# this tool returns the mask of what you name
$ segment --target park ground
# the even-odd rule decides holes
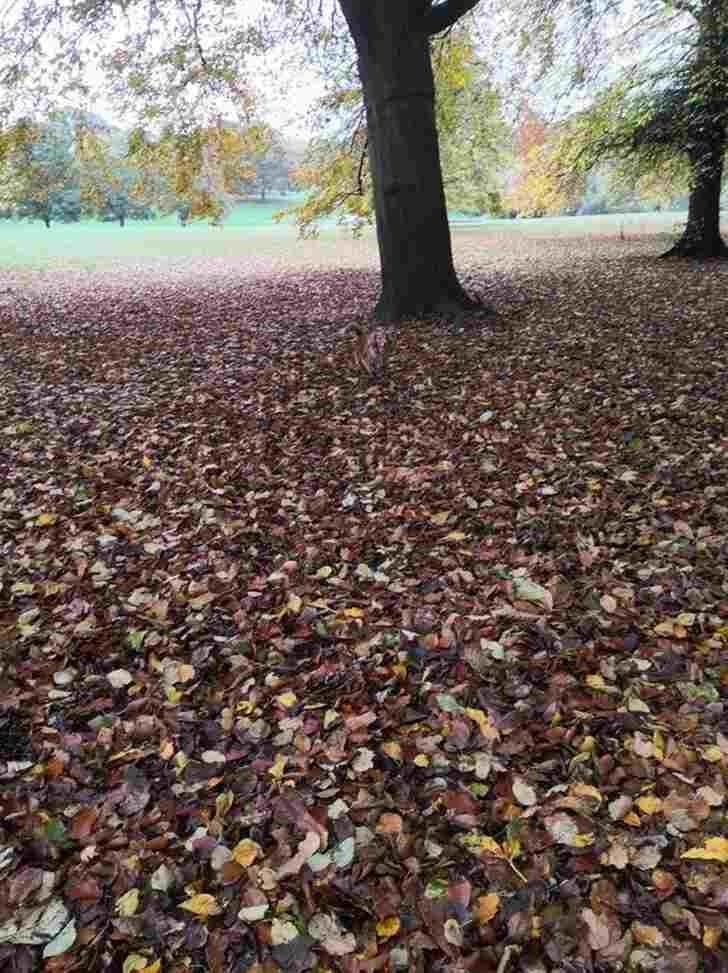
[[[462,279],[498,311],[493,318],[456,324],[405,322],[391,334],[386,378],[368,385],[355,368],[349,324],[371,307],[378,288],[372,235],[354,242],[332,227],[317,242],[299,243],[289,228],[201,227],[2,227],[0,249],[0,970],[46,972],[402,971],[723,973],[728,967],[728,340],[728,267],[656,260],[678,218],[673,215],[458,226],[453,243]]]

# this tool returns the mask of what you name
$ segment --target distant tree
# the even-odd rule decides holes
[[[515,171],[505,198],[506,206],[524,216],[538,217],[578,211],[585,190],[585,180],[578,172],[570,171],[559,164],[559,130],[549,131],[547,123],[525,103],[521,109],[514,136]]]
[[[264,202],[270,193],[288,190],[290,183],[292,166],[280,135],[269,125],[260,125],[252,128],[247,132],[248,151],[245,156],[240,179],[240,190],[242,194],[258,196]]]
[[[242,193],[243,184],[254,179],[255,173],[248,159],[257,136],[257,126],[250,131],[220,120],[213,125],[179,131],[169,127],[157,138],[150,137],[143,129],[136,129],[129,138],[128,161],[140,175],[147,200],[151,198],[162,211],[177,213],[182,226],[193,220],[206,219],[219,226]]]
[[[509,128],[504,118],[501,99],[492,80],[490,66],[478,51],[470,31],[463,25],[458,25],[435,47],[434,70],[436,85],[436,107],[444,185],[448,209],[475,215],[489,214],[501,215],[504,184],[503,174],[511,157]]]
[[[57,113],[44,122],[23,119],[5,133],[4,144],[5,148],[0,177],[0,203],[13,211],[21,219],[41,219],[48,229],[54,221],[73,222],[80,218],[81,210],[78,171],[74,151],[73,123],[67,114]]]
[[[128,154],[128,139],[123,133],[98,124],[83,115],[76,123],[76,143],[82,204],[86,212],[105,221],[116,221],[122,228],[129,219],[145,219],[151,215],[150,205],[151,189],[139,169],[131,164]]]

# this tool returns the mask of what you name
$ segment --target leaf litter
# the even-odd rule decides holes
[[[307,269],[264,277],[229,273],[134,272],[120,281],[58,272],[33,280],[22,302],[3,303],[0,556],[0,968],[9,970],[274,971],[472,970],[477,971],[724,970],[728,961],[728,846],[725,835],[728,764],[728,430],[725,425],[728,282],[722,267],[655,263],[639,243],[540,241],[529,249],[480,249],[474,236],[463,253],[465,281],[497,305],[499,316],[469,329],[406,321],[391,338],[387,378],[368,385],[354,369],[349,324],[376,296],[376,277],[369,269]]]

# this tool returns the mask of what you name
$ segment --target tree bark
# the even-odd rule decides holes
[[[728,248],[720,235],[720,200],[723,164],[725,132],[714,132],[714,138],[691,154],[692,184],[689,199],[688,219],[682,236],[662,257],[682,257],[700,259],[728,257]]]
[[[483,306],[467,296],[455,273],[442,177],[435,116],[434,85],[430,53],[430,31],[422,5],[409,0],[340,0],[357,49],[359,70],[366,105],[369,160],[372,176],[382,284],[374,315],[384,321],[427,315],[454,315]]]

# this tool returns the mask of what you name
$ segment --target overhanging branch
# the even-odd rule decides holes
[[[425,31],[431,35],[437,34],[455,24],[459,19],[476,6],[479,0],[442,0],[442,2],[432,4],[423,16]]]

